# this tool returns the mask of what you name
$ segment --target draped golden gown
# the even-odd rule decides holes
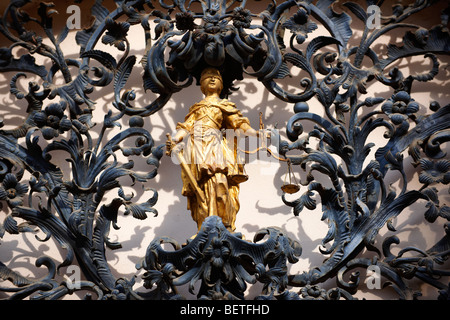
[[[242,115],[233,102],[224,99],[215,103],[204,100],[191,106],[184,122],[177,124],[177,130],[184,130],[188,133],[185,140],[185,145],[181,152],[196,180],[199,187],[205,193],[206,203],[201,203],[197,198],[195,192],[184,172],[182,170],[182,177],[183,185],[182,194],[187,197],[188,208],[199,228],[206,217],[213,215],[221,217],[225,227],[233,231],[235,227],[236,216],[240,206],[238,197],[239,191],[239,181],[233,177],[243,176],[243,163],[237,159],[236,139],[227,142],[226,137],[222,134],[221,129],[240,129],[241,126],[246,127],[250,126],[248,119]]]

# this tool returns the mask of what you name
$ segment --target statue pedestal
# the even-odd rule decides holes
[[[196,296],[200,299],[244,299],[244,293],[247,287],[247,283],[252,284],[260,282],[265,285],[259,299],[288,299],[299,295],[287,291],[288,278],[287,273],[287,263],[296,263],[302,251],[300,244],[284,235],[282,230],[275,227],[271,227],[260,230],[254,237],[254,243],[242,239],[242,235],[238,233],[230,233],[223,224],[220,218],[216,216],[209,216],[203,223],[198,234],[183,246],[179,245],[175,240],[165,237],[158,238],[151,242],[142,263],[138,268],[142,268],[147,271],[143,276],[145,281],[144,286],[149,289],[156,285],[153,293],[162,299],[184,298],[177,294],[177,287],[189,283],[189,290],[193,293],[196,282],[201,280],[201,286]],[[167,251],[162,248],[163,243],[170,243],[175,251]]]

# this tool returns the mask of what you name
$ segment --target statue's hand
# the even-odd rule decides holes
[[[173,137],[169,134],[166,134],[167,139],[166,144],[166,155],[170,156],[173,152],[178,153],[184,148],[184,143],[182,143],[183,139],[182,135],[181,137],[177,135]]]
[[[172,148],[172,152],[176,153],[180,153],[184,149],[185,143],[184,143],[181,141],[177,142],[179,143],[173,143]]]
[[[258,137],[260,136],[260,132],[250,127],[250,128],[245,131],[245,135],[248,136]]]

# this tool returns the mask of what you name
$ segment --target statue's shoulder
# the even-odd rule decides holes
[[[199,108],[207,106],[206,105],[206,104],[203,100],[201,101],[196,103],[192,105],[189,109],[189,114],[190,114],[198,110]]]
[[[236,106],[236,104],[226,99],[224,99],[220,101],[219,105],[223,110],[224,111],[228,113],[235,113],[239,112],[239,111]]]

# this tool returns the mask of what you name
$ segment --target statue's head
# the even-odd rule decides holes
[[[206,95],[208,92],[214,90],[220,95],[223,89],[223,80],[221,75],[218,69],[210,67],[203,69],[200,79],[200,84],[202,93]],[[212,89],[207,89],[210,88]]]

